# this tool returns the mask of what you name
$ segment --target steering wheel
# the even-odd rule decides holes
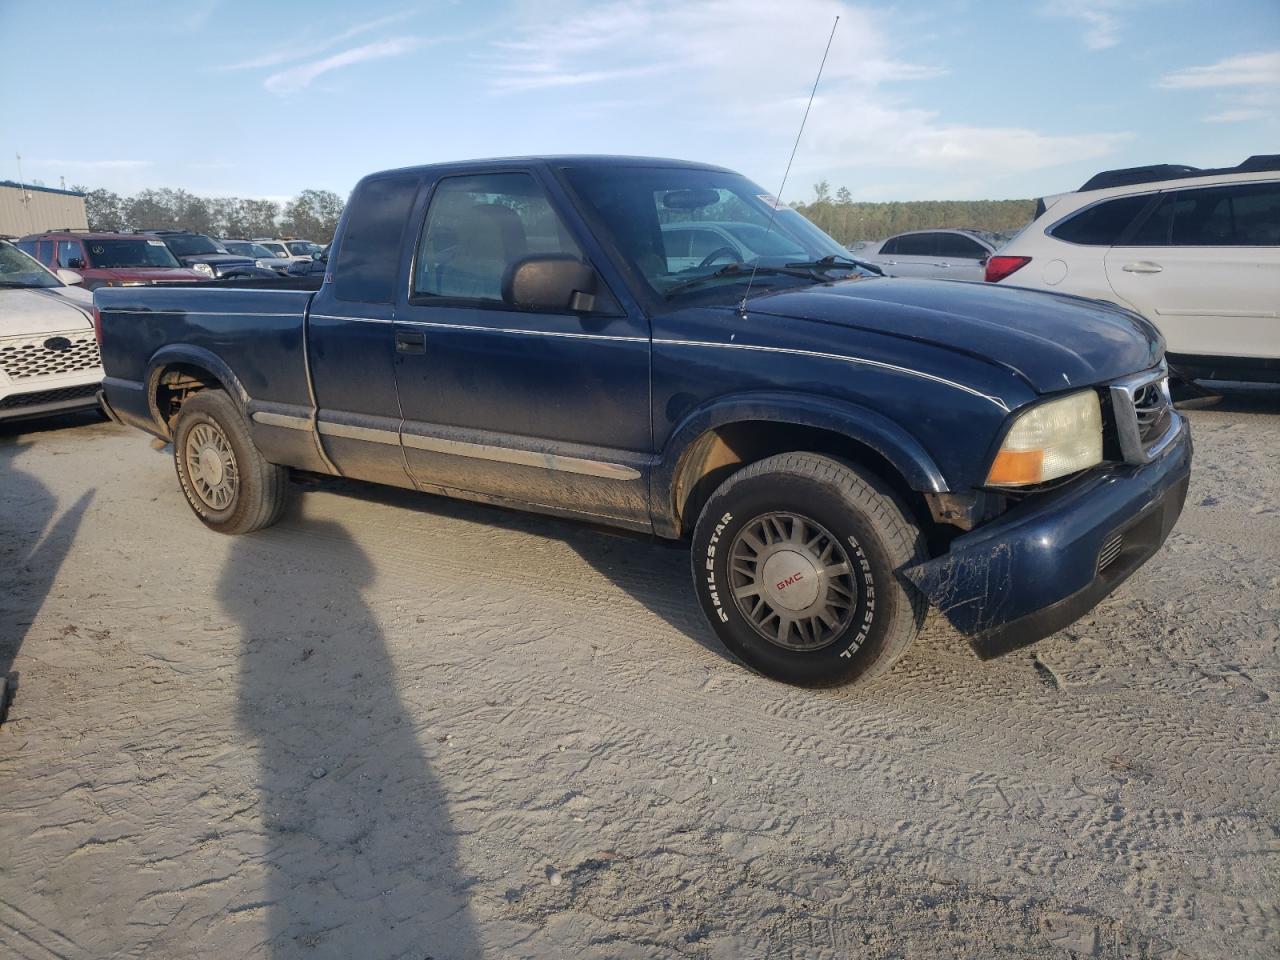
[[[735,262],[740,261],[740,253],[735,247],[728,245],[724,245],[714,250],[701,260],[698,267],[703,268],[710,266],[718,258],[726,255],[732,258]]]

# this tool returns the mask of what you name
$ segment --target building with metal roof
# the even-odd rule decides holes
[[[84,194],[76,191],[0,180],[0,236],[17,236],[54,229],[88,229]]]

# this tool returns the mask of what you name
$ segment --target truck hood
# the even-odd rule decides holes
[[[175,267],[118,267],[114,268],[96,268],[95,277],[101,279],[124,281],[163,282],[201,280],[207,279],[204,275],[190,269]]]
[[[751,301],[748,312],[818,322],[931,344],[986,360],[1014,371],[1039,393],[1092,385],[1146,369],[1160,362],[1165,344],[1155,328],[1134,314],[1103,302],[1051,293],[977,283],[895,278],[875,278],[837,282],[767,294]]]
[[[0,288],[0,337],[36,335],[58,333],[92,327],[89,312],[92,301],[87,292],[73,287],[57,288]]]
[[[212,253],[176,257],[182,263],[189,266],[196,263],[204,263],[212,265],[228,267],[251,267],[255,265],[253,259],[237,255]]]

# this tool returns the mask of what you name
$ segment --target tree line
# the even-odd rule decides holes
[[[283,205],[275,201],[234,197],[209,198],[197,196],[181,189],[145,189],[131,196],[103,189],[90,190],[76,185],[75,190],[84,193],[88,227],[96,231],[115,231],[131,229],[185,229],[217,237],[238,238],[296,236],[324,244],[331,240],[344,206],[342,198],[328,190],[304,190]]]
[[[900,202],[855,202],[847,188],[841,186],[833,196],[829,183],[824,180],[814,185],[814,201],[796,204],[794,208],[843,244],[880,240],[908,230],[943,228],[968,228],[1011,234],[1033,220],[1035,200],[928,201]]]

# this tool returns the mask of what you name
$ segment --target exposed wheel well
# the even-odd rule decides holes
[[[804,451],[826,454],[856,465],[882,481],[899,496],[921,528],[927,532],[935,527],[929,507],[922,494],[913,490],[892,463],[875,449],[840,433],[819,428],[772,421],[740,421],[710,429],[697,438],[682,455],[672,489],[673,509],[681,534],[687,536],[692,530],[703,507],[715,489],[736,471],[775,454]]]
[[[167,428],[170,434],[182,404],[189,397],[202,390],[222,387],[221,382],[210,372],[194,364],[174,363],[164,367],[153,377],[151,397],[153,409],[159,419]]]

